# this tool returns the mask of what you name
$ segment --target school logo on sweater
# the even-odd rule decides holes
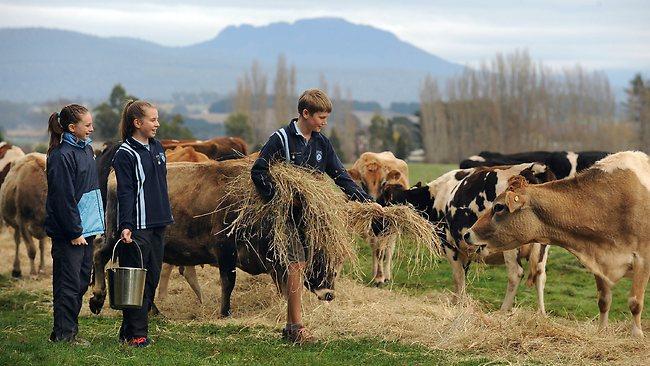
[[[317,150],[316,154],[316,158],[317,162],[320,162],[322,159],[322,152],[321,150]]]
[[[156,161],[158,165],[160,165],[166,161],[166,157],[164,153],[158,153],[160,154],[156,155]]]

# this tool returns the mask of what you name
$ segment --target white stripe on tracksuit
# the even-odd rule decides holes
[[[290,156],[289,145],[288,141],[288,137],[284,128],[281,128],[275,133],[279,136],[284,148],[285,152],[285,158],[287,163],[291,163]]]
[[[146,212],[145,201],[144,182],[146,178],[139,154],[125,141],[118,150],[123,150],[128,152],[135,157],[137,162],[136,166],[135,173],[137,180],[138,187],[136,201],[136,229],[146,229]]]

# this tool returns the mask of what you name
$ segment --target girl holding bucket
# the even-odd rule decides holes
[[[120,124],[120,131],[123,142],[115,154],[112,163],[117,179],[118,218],[117,223],[121,241],[127,244],[134,243],[142,250],[142,262],[137,248],[121,244],[118,248],[120,267],[143,267],[147,269],[142,308],[125,309],[118,339],[133,347],[145,347],[149,345],[148,330],[148,311],[152,305],[162,266],[165,227],[173,222],[167,190],[166,173],[166,160],[163,147],[154,137],[159,126],[158,111],[151,103],[144,101],[129,101],[124,107]]]
[[[90,282],[94,236],[104,233],[104,215],[94,154],[89,136],[93,131],[92,117],[87,108],[76,104],[66,105],[59,113],[54,113],[49,117],[48,128],[50,139],[47,154],[47,174],[48,190],[46,202],[45,230],[52,240],[53,276],[53,299],[54,323],[50,338],[54,342],[64,341],[88,347],[89,342],[78,337],[78,316],[81,308],[83,296]]]

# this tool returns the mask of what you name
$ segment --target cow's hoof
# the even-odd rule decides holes
[[[375,287],[380,288],[384,287],[385,283],[384,281],[375,281],[374,284]]]
[[[221,312],[220,317],[220,318],[224,319],[232,317],[232,312],[233,311],[229,310],[225,312]]]
[[[22,276],[22,274],[20,270],[12,270],[11,277],[14,278],[21,278]]]
[[[29,275],[30,280],[37,280],[38,278],[38,274],[36,273],[32,273],[31,275],[30,273],[30,277]]]
[[[105,298],[105,294],[104,296],[93,295],[89,300],[89,307],[92,313],[97,315],[100,314],[101,310],[102,310]]]
[[[637,327],[633,327],[631,333],[632,337],[637,338],[644,338],[644,334],[642,330],[641,329]]]
[[[152,303],[152,304],[149,310],[149,316],[159,316],[163,314],[159,311],[159,310],[155,304],[156,303]]]

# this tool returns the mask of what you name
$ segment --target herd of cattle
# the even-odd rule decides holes
[[[631,276],[634,282],[628,305],[634,317],[632,335],[642,336],[640,321],[645,287],[650,275],[650,231],[642,221],[650,215],[650,165],[647,155],[637,152],[610,153],[596,151],[578,152],[537,152],[512,154],[484,152],[460,162],[460,168],[446,173],[425,185],[419,182],[410,187],[408,165],[390,152],[364,152],[349,170],[350,175],[381,205],[409,204],[433,223],[453,272],[456,298],[465,296],[466,276],[472,261],[506,265],[508,280],[502,311],[511,309],[524,271],[522,260],[528,260],[528,285],[536,285],[540,313],[545,314],[544,291],[549,245],[560,245],[574,254],[595,276],[598,290],[601,325],[606,326],[611,297],[610,289],[622,276]],[[162,140],[168,159],[168,187],[175,223],[166,231],[164,261],[158,296],[165,297],[172,267],[177,265],[201,302],[202,297],[194,266],[207,264],[219,267],[222,293],[220,314],[230,316],[230,297],[234,287],[237,267],[251,274],[269,273],[280,290],[284,289],[286,269],[272,259],[269,236],[244,245],[219,230],[233,220],[232,214],[216,213],[217,217],[201,215],[215,210],[215,203],[223,198],[227,178],[248,169],[246,144],[240,139],[227,137],[203,141]],[[15,231],[16,253],[12,276],[21,276],[18,250],[21,239],[25,242],[30,260],[30,275],[36,276],[34,237],[39,240],[42,272],[45,234],[43,229],[45,196],[47,192],[44,154],[26,154],[4,142],[0,146],[0,218]],[[107,216],[107,234],[95,242],[93,295],[90,301],[91,310],[99,314],[105,299],[104,269],[118,234],[115,229],[115,179],[110,174],[110,163],[118,144],[107,144],[96,154],[100,183]],[[326,270],[317,252],[304,285],[322,300],[333,300],[336,269]],[[373,284],[380,286],[391,280],[391,263],[396,238],[389,238],[387,243],[370,242],[373,259]]]

